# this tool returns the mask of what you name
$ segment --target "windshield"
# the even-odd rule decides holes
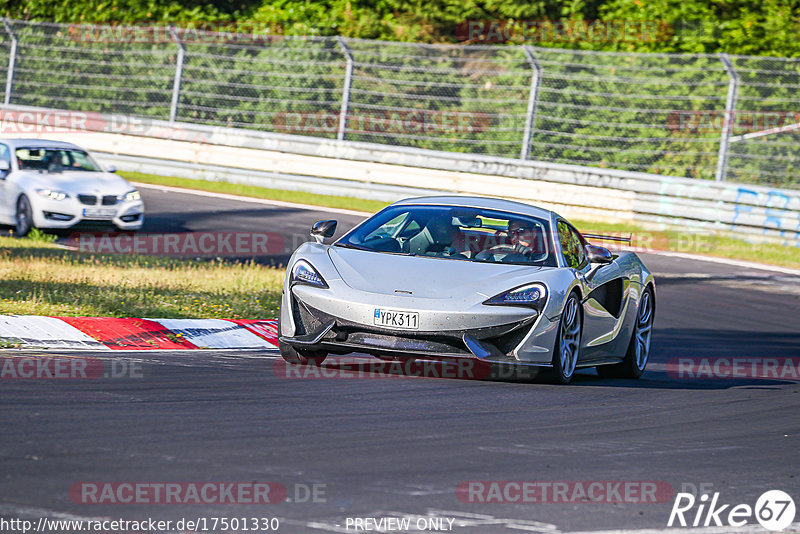
[[[19,170],[36,170],[50,172],[79,171],[100,172],[101,168],[85,151],[66,148],[43,148],[28,147],[16,149],[16,154]]]
[[[500,211],[476,208],[443,206],[400,205],[386,208],[341,238],[334,245],[378,252],[493,263],[534,264],[540,266],[557,266],[548,238],[550,234],[548,221],[538,218]]]

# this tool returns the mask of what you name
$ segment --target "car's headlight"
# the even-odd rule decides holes
[[[66,193],[61,191],[49,189],[37,189],[36,192],[41,196],[53,200],[62,201],[70,196]]]
[[[300,283],[325,288],[329,287],[322,277],[311,264],[304,260],[298,260],[291,269],[291,283]]]
[[[488,299],[484,304],[491,305],[506,305],[532,307],[539,311],[541,311],[546,301],[547,293],[546,287],[540,283],[532,283],[512,289]]]
[[[140,200],[141,198],[140,192],[138,190],[134,190],[129,192],[122,196],[121,200],[127,202]]]

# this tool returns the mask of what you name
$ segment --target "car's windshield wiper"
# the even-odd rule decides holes
[[[388,251],[380,250],[366,247],[361,245],[357,245],[350,243],[340,243],[338,242],[333,244],[336,246],[358,250],[374,252],[390,254],[399,255],[411,256],[415,256],[418,254],[414,252]]]
[[[369,248],[349,243],[343,243],[337,242],[332,245],[340,247],[352,249],[368,251],[373,251],[375,250]]]

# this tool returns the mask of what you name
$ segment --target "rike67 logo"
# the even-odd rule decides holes
[[[677,493],[667,525],[667,526],[696,527],[721,526],[741,527],[754,520],[764,528],[771,531],[781,531],[790,526],[794,520],[796,511],[795,504],[791,496],[780,490],[771,490],[762,494],[757,500],[754,508],[747,504],[740,504],[734,505],[720,503],[720,492],[714,492],[710,499],[708,494],[704,494],[697,498],[692,493]]]

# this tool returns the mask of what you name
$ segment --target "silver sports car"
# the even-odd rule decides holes
[[[322,242],[334,234],[336,221],[320,221],[311,229],[317,243],[303,243],[290,258],[284,283],[279,321],[279,348],[284,359],[295,364],[319,364],[328,354],[365,353],[385,359],[438,359],[471,358],[494,364],[512,364],[547,368],[555,381],[568,384],[577,368],[596,367],[601,376],[639,378],[647,365],[655,308],[654,277],[633,252],[611,253],[608,249],[588,244],[582,234],[556,213],[517,202],[488,198],[444,196],[407,199],[391,204],[351,230],[330,246]]]

